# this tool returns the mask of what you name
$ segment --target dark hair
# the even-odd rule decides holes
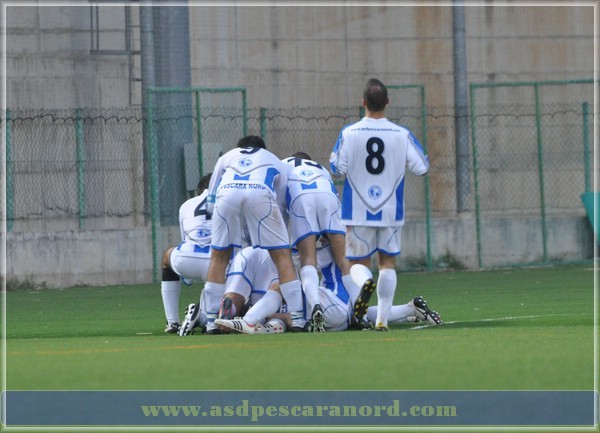
[[[266,149],[266,146],[262,138],[258,136],[250,135],[248,136],[243,137],[237,142],[237,147],[240,148],[250,147]]]
[[[313,160],[312,159],[307,153],[303,152],[296,152],[296,153],[292,155],[292,157],[297,158],[309,160]]]
[[[208,188],[211,179],[212,173],[212,172],[203,176],[198,183],[196,191],[197,195],[200,195],[204,190]]]
[[[383,83],[379,80],[373,78],[368,80],[368,81],[363,92],[363,97],[367,110],[375,112],[382,111],[388,103],[388,94],[387,89]]]

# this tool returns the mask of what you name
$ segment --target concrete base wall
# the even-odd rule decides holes
[[[152,235],[150,227],[141,229],[90,231],[65,231],[45,233],[7,233],[7,279],[30,280],[48,287],[66,287],[82,285],[110,285],[152,283]],[[485,221],[482,227],[482,266],[487,267],[518,263],[541,262],[543,258],[543,248],[539,218],[496,218]],[[475,217],[469,213],[454,218],[434,219],[431,225],[431,256],[437,268],[446,266],[449,259],[456,260],[471,268],[478,268],[477,239]],[[594,242],[591,225],[585,217],[574,216],[549,219],[547,240],[548,259],[570,261],[593,259]],[[412,269],[423,266],[427,255],[426,226],[424,221],[408,222],[403,231],[403,252],[399,262],[399,269]],[[159,255],[169,246],[179,244],[179,229],[173,226],[161,228]]]

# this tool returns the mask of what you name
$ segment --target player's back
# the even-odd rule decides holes
[[[222,156],[217,164],[223,171],[220,181],[220,185],[235,183],[260,184],[265,185],[274,190],[274,183],[278,175],[282,174],[285,168],[279,158],[265,149],[257,148],[236,148],[231,150]]]
[[[401,225],[404,219],[403,206],[404,179],[407,166],[415,174],[424,174],[428,169],[428,161],[418,141],[407,129],[384,118],[376,119],[365,117],[358,122],[347,127],[341,133],[341,146],[339,150],[338,163],[342,173],[347,174],[344,187],[342,219],[352,224],[356,223],[364,225],[385,226]]]
[[[182,204],[179,210],[179,220],[182,240],[186,242],[193,242],[203,246],[210,245],[211,241],[212,222],[206,210],[206,206],[208,191],[206,190],[199,195],[191,198]]]
[[[294,157],[290,157],[283,160],[286,164],[287,172],[289,194],[292,199],[302,194],[309,193],[321,192],[337,194],[328,170],[316,162],[311,160]]]

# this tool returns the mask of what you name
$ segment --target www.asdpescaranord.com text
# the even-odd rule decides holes
[[[237,405],[212,405],[208,406],[194,405],[141,405],[140,409],[146,417],[193,417],[214,418],[235,417],[246,418],[253,422],[258,422],[267,417],[288,417],[309,418],[330,417],[328,418],[383,417],[457,417],[457,406],[447,405],[432,406],[428,405],[413,405],[402,409],[399,400],[392,400],[391,405],[258,405],[250,404],[248,400],[243,400]]]

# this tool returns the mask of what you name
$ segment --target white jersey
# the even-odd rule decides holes
[[[245,301],[254,304],[264,295],[273,282],[278,281],[278,271],[267,250],[257,248],[247,247],[238,252],[232,260],[227,276],[225,293],[232,292],[237,293],[244,297]]]
[[[309,160],[294,157],[290,157],[283,160],[286,164],[288,181],[288,205],[294,199],[300,195],[306,193],[320,192],[335,195],[337,198],[337,191],[334,186],[329,171],[316,162]]]
[[[341,206],[329,172],[319,164],[313,161],[305,159],[291,157],[283,160],[286,162],[288,182],[287,197],[287,208],[289,216],[289,224],[291,244],[294,248],[299,241],[309,236],[316,236],[327,233],[340,234],[345,234],[345,229],[340,218]]]
[[[206,206],[208,191],[204,190],[201,194],[189,199],[180,206],[179,213],[179,223],[182,242],[189,242],[194,243],[202,247],[210,246],[211,240],[212,223],[210,217],[207,213]]]
[[[209,212],[212,212],[212,207],[218,189],[228,185],[237,189],[249,189],[267,186],[277,197],[277,201],[281,208],[284,209],[287,180],[285,165],[277,156],[265,149],[248,147],[250,148],[234,148],[220,157],[215,166],[209,187]]]
[[[424,175],[429,170],[429,161],[418,141],[409,130],[392,122],[385,118],[377,119],[365,117],[363,119],[342,129],[330,158],[331,170],[334,175],[346,175],[342,196],[342,221],[347,225],[386,227],[402,226],[404,222],[404,180],[406,170],[417,175]]]

